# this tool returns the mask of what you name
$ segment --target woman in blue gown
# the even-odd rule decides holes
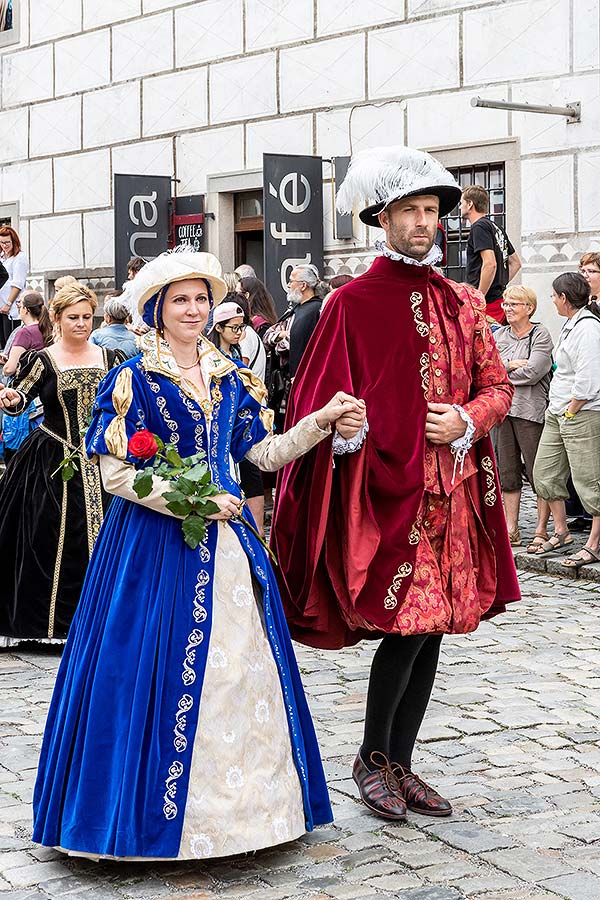
[[[134,281],[139,310],[155,329],[141,339],[142,352],[109,374],[101,383],[86,444],[89,455],[97,455],[105,488],[115,495],[98,538],[62,660],[46,726],[34,798],[34,840],[75,855],[136,859],[186,859],[226,856],[288,841],[332,818],[319,752],[270,563],[263,546],[239,518],[241,493],[232,475],[234,462],[249,458],[265,470],[275,470],[330,437],[333,424],[345,438],[357,433],[365,417],[361,403],[342,393],[285,434],[274,437],[263,384],[248,370],[220,353],[201,335],[211,304],[227,293],[218,261],[208,253],[165,253],[147,265]],[[143,428],[177,445],[181,457],[205,450],[213,481],[223,492],[216,497],[219,509],[208,526],[206,539],[195,551],[184,543],[180,519],[166,510],[165,485],[156,477],[151,495],[140,501],[132,487],[138,464],[128,447],[132,435]]]

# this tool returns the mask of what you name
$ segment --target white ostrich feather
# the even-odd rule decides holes
[[[339,213],[344,214],[352,212],[354,201],[365,199],[374,204],[383,202],[386,206],[392,201],[423,188],[438,186],[458,186],[451,174],[434,158],[425,152],[401,146],[375,148],[362,151],[353,156],[345,178],[337,193],[336,206]]]

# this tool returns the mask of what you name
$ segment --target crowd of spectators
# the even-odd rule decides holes
[[[590,531],[584,546],[563,559],[563,566],[575,568],[600,560],[600,370],[600,306],[600,252],[583,254],[578,273],[569,272],[554,279],[552,297],[557,313],[565,320],[555,346],[548,328],[535,319],[538,299],[530,286],[510,284],[522,265],[507,234],[489,218],[489,194],[477,185],[464,189],[460,212],[470,225],[465,278],[486,295],[488,319],[515,392],[509,415],[496,430],[494,442],[510,539],[514,547],[523,545],[519,522],[522,488],[526,479],[537,497],[536,531],[526,547],[528,553],[542,555],[571,551],[574,530]],[[279,316],[268,289],[248,264],[224,275],[230,293],[212,312],[205,332],[221,351],[239,360],[265,382],[278,430],[283,428],[290,387],[303,354],[325,305],[352,276],[340,273],[325,283],[314,265],[299,265],[290,272],[286,308]],[[0,322],[4,384],[10,383],[24,354],[50,344],[54,331],[42,294],[24,289],[29,266],[16,231],[9,226],[0,227]],[[131,357],[137,353],[136,337],[148,328],[133,316],[127,297],[128,284],[146,263],[140,256],[129,261],[126,283],[105,298],[102,323],[91,335],[90,342]],[[271,482],[250,465],[240,475],[248,501],[262,531],[264,519],[264,497],[270,497]],[[33,407],[4,431],[5,456],[9,456],[41,420],[42,410]],[[70,275],[56,281],[55,291],[76,279]],[[567,509],[576,517],[568,523]]]

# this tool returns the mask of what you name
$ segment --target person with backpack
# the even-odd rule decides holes
[[[486,297],[486,315],[503,325],[507,323],[502,306],[503,292],[521,268],[521,261],[505,231],[489,219],[489,192],[478,184],[463,188],[461,200],[461,216],[470,223],[470,230],[467,246],[466,272],[465,281],[479,290]]]
[[[537,308],[537,299],[534,291],[527,287],[518,285],[506,288],[502,305],[508,324],[499,328],[494,335],[497,346],[515,392],[508,416],[497,428],[497,461],[511,546],[521,546],[521,537],[518,523],[522,486],[522,459],[524,463],[527,479],[533,488],[533,466],[543,429],[552,365],[553,342],[549,331],[544,325],[530,321]],[[538,546],[548,540],[547,525],[551,510],[545,500],[537,499],[537,524],[535,534],[528,548],[528,552],[535,552]]]
[[[553,301],[558,313],[567,319],[560,334],[556,350],[554,374],[550,385],[548,406],[533,473],[536,492],[549,502],[555,526],[555,534],[538,548],[537,555],[552,553],[573,542],[567,526],[565,501],[568,497],[567,481],[570,471],[574,486],[586,511],[592,515],[592,526],[585,546],[562,561],[563,567],[577,570],[582,566],[600,561],[600,365],[600,310],[596,304],[589,304],[589,284],[580,273],[566,272],[553,281]]]

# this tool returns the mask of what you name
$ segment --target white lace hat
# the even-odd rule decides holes
[[[134,301],[141,316],[145,303],[163,287],[174,282],[195,278],[204,279],[210,284],[214,304],[219,303],[226,295],[228,291],[226,283],[222,278],[222,268],[218,259],[211,253],[186,250],[178,252],[164,252],[150,262],[140,270],[128,289],[128,293]]]
[[[449,213],[460,202],[461,188],[452,175],[431,154],[403,146],[393,146],[364,150],[353,156],[345,178],[337,194],[336,207],[341,214],[352,212],[354,201],[367,200],[371,202],[359,214],[360,219],[367,225],[381,228],[377,215],[395,201],[411,196],[432,194],[438,197],[440,202],[439,217]]]

